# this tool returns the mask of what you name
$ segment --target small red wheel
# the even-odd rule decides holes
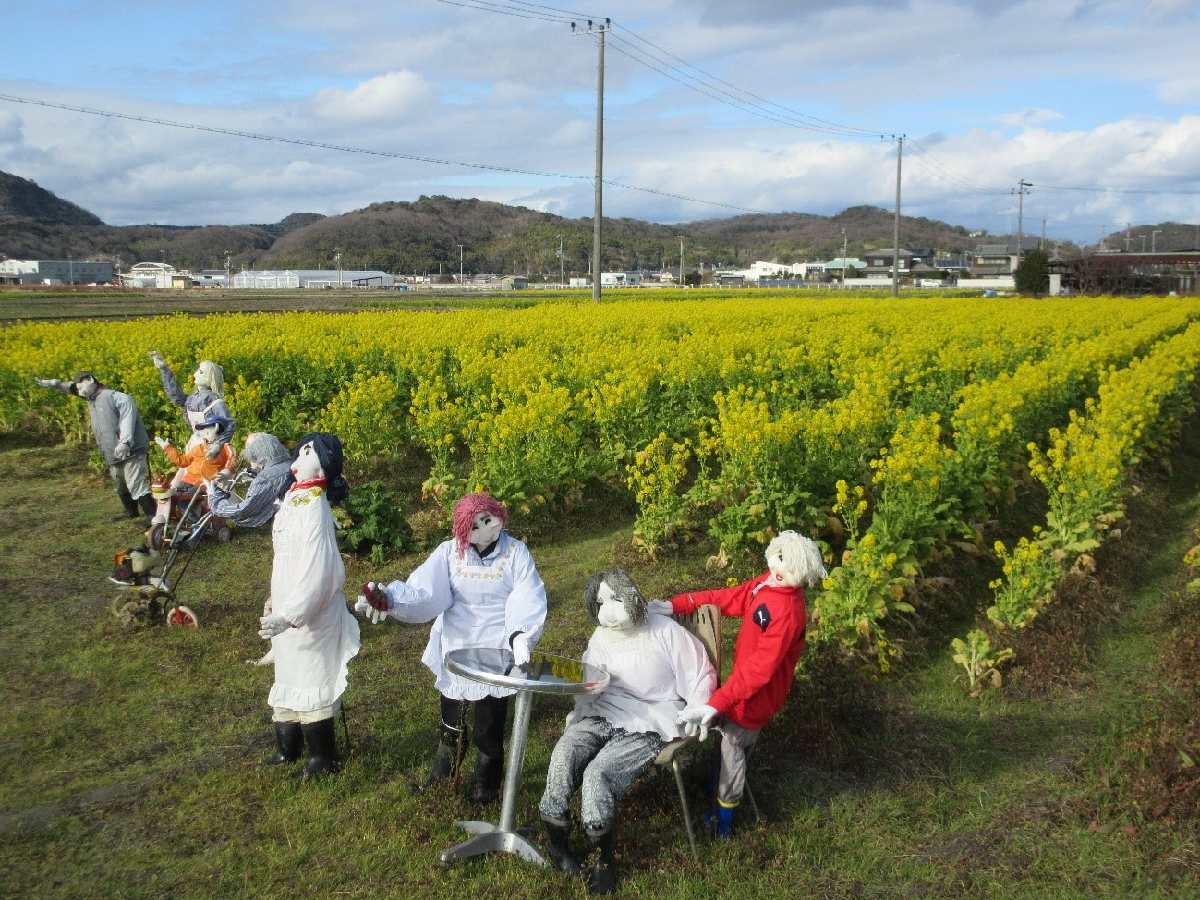
[[[198,617],[189,607],[181,605],[172,608],[167,615],[167,622],[169,626],[176,627],[185,627],[195,629],[199,627]]]

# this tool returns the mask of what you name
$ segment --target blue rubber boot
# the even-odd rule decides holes
[[[719,839],[730,839],[733,835],[733,827],[734,815],[736,807],[719,804],[716,811],[715,822],[715,836]]]

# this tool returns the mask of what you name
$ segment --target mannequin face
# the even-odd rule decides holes
[[[775,584],[785,584],[784,575],[785,570],[782,545],[777,542],[773,541],[766,553],[766,560],[771,576],[771,582]]]
[[[633,627],[633,623],[629,616],[624,603],[613,591],[607,583],[601,583],[598,592],[599,608],[596,616],[601,627],[622,630]]]
[[[298,482],[312,481],[322,479],[325,475],[318,456],[311,442],[304,445],[300,450],[296,459],[291,466],[291,472]]]
[[[217,424],[205,427],[198,427],[194,429],[194,433],[206,442],[211,442],[215,440],[219,430]]]
[[[490,513],[482,512],[475,516],[469,536],[469,542],[478,551],[482,551],[497,540],[503,527],[503,521]]]
[[[95,396],[99,389],[98,383],[94,379],[89,377],[76,382],[76,390],[79,396],[87,400],[91,399]]]
[[[211,389],[211,382],[207,373],[202,368],[198,368],[193,374],[193,381],[197,389],[203,388]]]

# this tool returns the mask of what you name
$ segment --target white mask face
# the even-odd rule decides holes
[[[307,443],[300,450],[296,459],[291,466],[291,472],[298,482],[312,481],[322,479],[325,475],[318,456],[311,443]]]
[[[211,388],[210,380],[207,373],[203,369],[199,368],[193,373],[193,382],[198,389],[203,388]]]
[[[598,623],[603,627],[621,630],[631,628],[633,624],[625,607],[624,602],[617,597],[607,583],[602,583],[599,588],[597,596],[600,605],[597,614]]]
[[[778,584],[783,584],[783,573],[784,569],[783,556],[783,552],[781,547],[768,548],[767,561],[768,568],[771,573],[771,582]]]
[[[503,527],[503,523],[501,519],[487,512],[483,512],[476,515],[473,521],[469,537],[469,542],[478,551],[482,551],[497,540]]]
[[[90,400],[95,396],[99,389],[98,384],[93,378],[87,378],[76,383],[76,390],[79,396],[85,399]]]

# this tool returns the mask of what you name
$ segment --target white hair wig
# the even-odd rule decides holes
[[[785,530],[777,535],[770,541],[765,554],[768,566],[783,584],[792,587],[812,587],[819,583],[827,574],[818,545],[812,540],[792,530]]]

